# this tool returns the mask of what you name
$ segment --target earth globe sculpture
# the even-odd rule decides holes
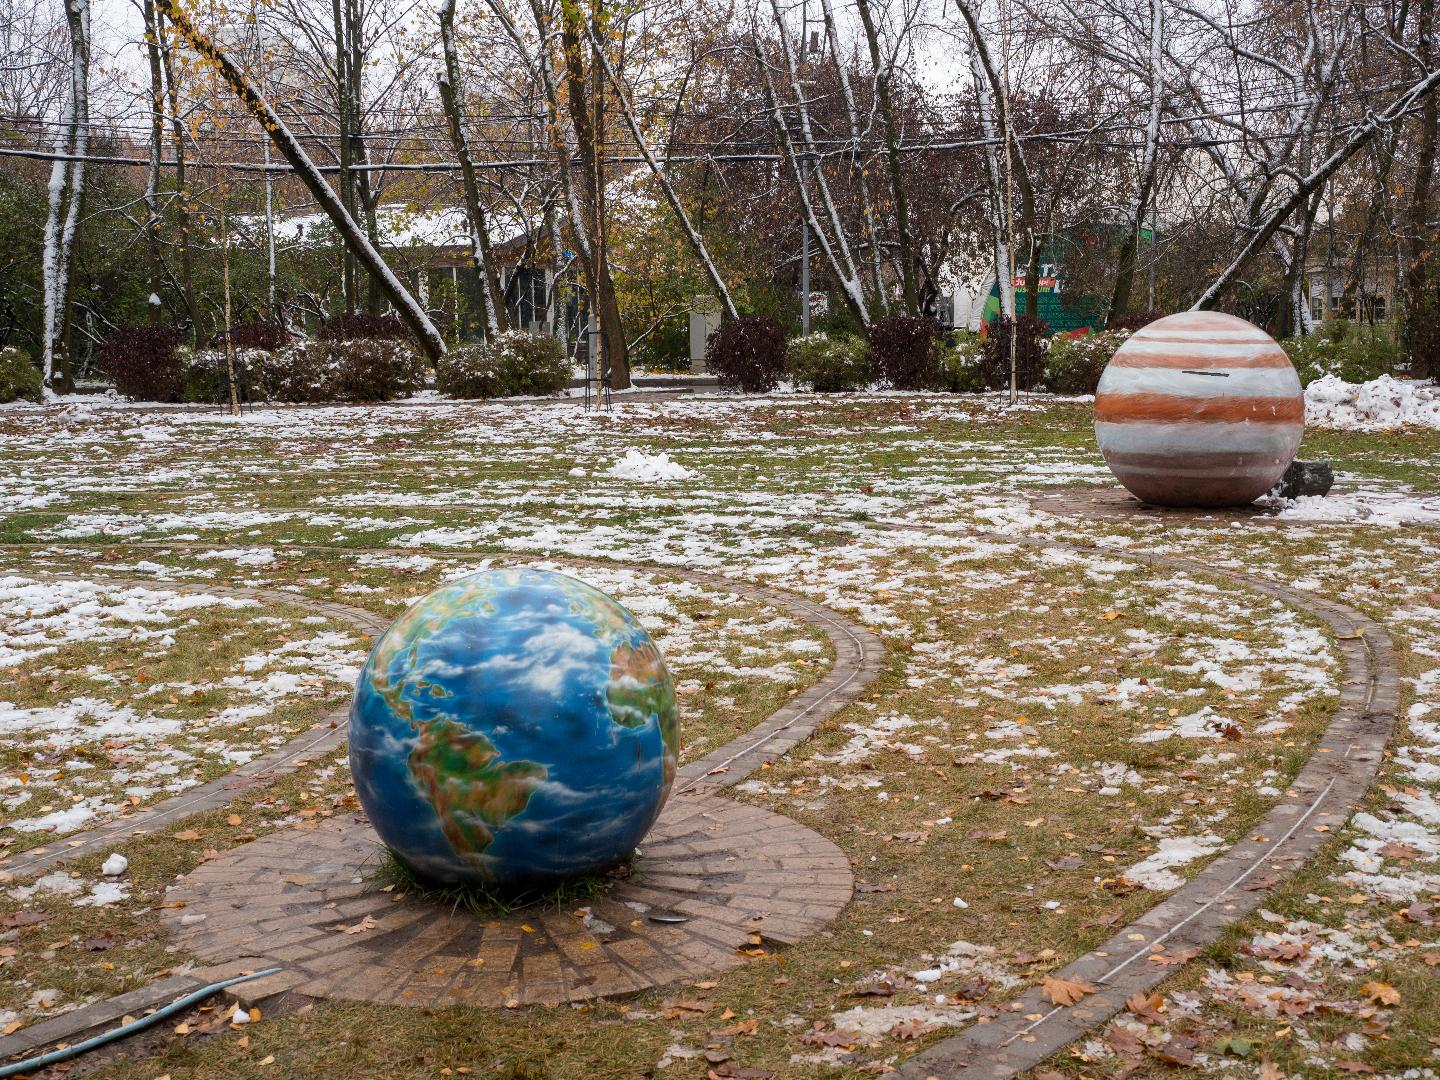
[[[657,648],[636,618],[610,596],[576,579],[546,570],[508,568],[474,573],[438,587],[409,608],[381,636],[359,674],[350,712],[349,754],[357,795],[380,839],[420,877],[446,885],[481,885],[514,894],[608,868],[628,856],[654,823],[675,778],[680,734],[673,680]]]
[[[1248,504],[1271,489],[1293,461],[1303,435],[1304,399],[1300,381],[1286,354],[1270,336],[1248,321],[1219,312],[1190,311],[1159,319],[1137,331],[1119,347],[1101,376],[1095,398],[1095,431],[1100,450],[1116,478],[1140,501],[1161,506],[1209,508]]]

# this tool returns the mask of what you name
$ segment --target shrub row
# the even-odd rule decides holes
[[[951,346],[938,323],[928,318],[894,316],[872,322],[865,338],[816,334],[786,342],[783,323],[774,318],[743,318],[725,323],[707,341],[707,364],[723,388],[754,392],[772,391],[784,375],[796,386],[820,392],[850,391],[876,384],[899,390],[966,391],[1000,389],[1009,385],[1013,337],[1020,389],[1038,389],[1047,379],[1047,323],[1026,315],[1013,322],[994,320],[985,339],[965,332],[953,333]]]
[[[1122,329],[1114,331],[1098,333],[1093,332],[1080,336],[1058,336],[1051,340],[1045,359],[1044,380],[1047,387],[1057,393],[1071,395],[1094,394],[1104,369],[1117,349],[1132,334],[1131,330]]]
[[[230,335],[238,382],[248,385],[250,399],[307,403],[330,401],[385,401],[410,395],[423,388],[426,371],[423,359],[397,318],[356,313],[329,320],[316,340],[295,341],[281,328],[255,324],[235,328]],[[194,350],[182,345],[170,328],[142,326],[116,330],[100,351],[100,367],[114,380],[118,392],[132,400],[206,402],[229,401],[223,335],[212,340],[208,349]],[[559,342],[553,338],[514,330],[487,344],[455,349],[438,365],[437,386],[445,393],[468,398],[553,393],[569,384],[572,369]],[[0,399],[4,394],[5,371],[0,353]],[[350,339],[338,335],[347,328],[361,335]]]
[[[263,362],[258,379],[252,374],[252,386],[261,383],[269,400],[304,403],[344,400],[365,402],[390,400],[411,395],[423,387],[425,371],[423,359],[413,345],[403,340],[358,338],[353,340],[299,342],[272,353]]]

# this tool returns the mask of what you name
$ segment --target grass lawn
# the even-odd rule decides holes
[[[195,965],[158,930],[166,887],[215,854],[355,804],[343,751],[166,830],[145,831],[144,810],[286,741],[345,704],[370,639],[303,604],[331,600],[390,616],[443,580],[515,559],[571,572],[615,596],[643,620],[678,680],[686,758],[699,757],[752,727],[834,663],[832,645],[809,625],[725,588],[724,577],[793,590],[873,628],[887,648],[882,675],[798,749],[728,791],[819,831],[849,856],[857,895],[828,932],[698,983],[587,1007],[426,1010],[298,1000],[240,1031],[204,1012],[48,1075],[178,1079],[281,1076],[572,1078],[846,1077],[878,1075],[961,1027],[990,1020],[1022,989],[1080,956],[1184,883],[1281,801],[1334,708],[1344,670],[1327,626],[1303,612],[1217,578],[1147,568],[1116,553],[1154,550],[1297,587],[1359,607],[1391,633],[1406,684],[1401,725],[1378,788],[1318,861],[1273,892],[1259,915],[1178,969],[1163,993],[1039,1070],[1075,1080],[1127,1075],[1311,1076],[1439,1068],[1440,1018],[1430,996],[1440,961],[1440,873],[1440,768],[1426,757],[1440,747],[1440,528],[1344,523],[1064,518],[1035,510],[1028,491],[1114,483],[1093,444],[1088,403],[1041,397],[1008,411],[992,396],[683,397],[585,414],[573,402],[266,409],[244,417],[109,404],[0,408],[0,969],[0,1028],[20,1026]],[[1341,490],[1434,491],[1440,432],[1308,432],[1300,456],[1333,461]],[[123,880],[103,879],[96,856],[34,880],[3,871],[16,855],[119,817],[135,821]],[[650,483],[608,475],[628,449],[671,456],[690,476]],[[288,592],[295,600],[238,600],[205,590],[222,584]],[[1028,548],[995,533],[1071,541],[1080,551]],[[678,578],[680,566],[717,575],[708,586]]]

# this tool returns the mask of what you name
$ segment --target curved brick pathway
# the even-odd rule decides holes
[[[1105,555],[1222,579],[1280,600],[1321,618],[1336,632],[1345,667],[1340,704],[1306,764],[1278,804],[1241,840],[1203,869],[1196,878],[1053,977],[1088,982],[1100,991],[1067,1008],[1052,1005],[1034,988],[1011,1003],[1013,1011],[947,1039],[901,1064],[896,1075],[906,1080],[1005,1080],[1032,1068],[1088,1032],[1103,1027],[1132,994],[1147,993],[1178,969],[1146,961],[1156,951],[1205,947],[1265,903],[1266,890],[1245,891],[1244,883],[1257,873],[1286,879],[1305,866],[1368,790],[1383,762],[1383,751],[1395,728],[1401,680],[1389,637],[1380,625],[1352,607],[1261,579],[1179,558],[1106,548]],[[993,542],[1085,552],[1095,547],[988,532],[978,534]]]

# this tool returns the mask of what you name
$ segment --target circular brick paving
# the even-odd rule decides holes
[[[247,1003],[291,991],[307,996],[431,1006],[459,1001],[481,1005],[581,1002],[721,972],[746,961],[744,950],[791,944],[821,931],[851,897],[853,884],[846,857],[833,843],[784,816],[705,793],[673,797],[644,842],[635,877],[613,885],[603,899],[563,910],[528,908],[502,920],[484,921],[467,912],[378,891],[370,881],[383,848],[364,818],[317,820],[245,845],[192,871],[167,897],[166,923],[175,943],[201,959],[221,963],[248,958],[247,967],[284,966],[283,972],[235,987]]]
[[[1243,522],[1258,518],[1274,520],[1279,524],[1291,523],[1277,518],[1278,509],[1264,504],[1251,504],[1243,506],[1211,509],[1162,507],[1142,502],[1124,488],[1117,486],[1072,486],[1028,488],[1023,491],[1036,509],[1059,515],[1114,520],[1134,520],[1150,522],[1172,522],[1195,526],[1226,526],[1233,521]],[[1295,524],[1312,524],[1311,520]]]

